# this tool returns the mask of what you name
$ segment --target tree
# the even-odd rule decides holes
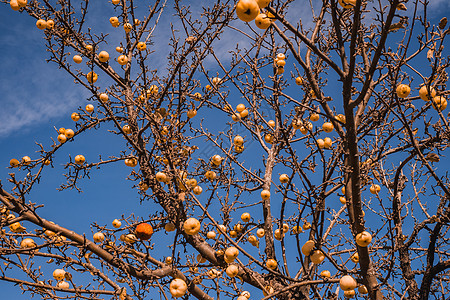
[[[23,291],[45,298],[137,299],[178,297],[203,299],[236,298],[255,298],[298,299],[336,299],[341,296],[377,299],[443,299],[449,292],[449,179],[446,167],[450,134],[449,115],[445,116],[449,59],[443,46],[449,31],[445,17],[428,14],[437,8],[427,1],[343,0],[312,1],[305,17],[299,20],[299,11],[306,9],[303,1],[210,1],[201,8],[197,2],[174,1],[154,2],[116,0],[99,4],[103,11],[114,8],[114,16],[90,17],[91,1],[10,0],[9,7],[35,19],[37,28],[42,30],[49,61],[61,69],[90,94],[88,105],[71,114],[74,129],[60,128],[52,145],[38,143],[38,155],[11,160],[9,177],[0,190],[2,232],[0,254],[3,263],[0,279],[18,284]],[[50,167],[63,171],[66,178],[60,187],[62,195],[71,189],[81,192],[84,181],[94,178],[110,165],[124,165],[131,168],[128,176],[145,209],[130,216],[111,216],[113,225],[92,223],[92,233],[85,234],[41,217],[44,202],[32,195]],[[85,135],[97,133],[127,142],[106,158],[72,152],[62,167],[52,163],[62,151]],[[154,39],[154,30],[170,17],[171,22],[167,40]],[[155,63],[167,59],[167,69],[156,69]],[[169,44],[170,51],[160,54],[157,46]],[[101,29],[108,18],[111,26],[107,32]]]

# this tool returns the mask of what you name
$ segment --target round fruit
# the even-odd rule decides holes
[[[309,119],[312,121],[318,121],[320,119],[320,115],[316,113],[311,113]]]
[[[19,160],[18,160],[14,158],[15,159],[11,159],[10,162],[10,166],[14,168],[15,167],[16,167],[20,164]]]
[[[214,155],[211,160],[212,164],[216,166],[219,166],[220,165],[222,161],[222,157],[219,155]]]
[[[366,286],[364,285],[359,285],[358,288],[358,292],[361,294],[368,294],[368,291]]]
[[[242,221],[245,222],[249,222],[251,218],[251,217],[250,213],[246,212],[244,213],[242,213],[241,218]]]
[[[302,85],[303,83],[303,81],[301,77],[297,77],[295,80],[296,84],[298,85]]]
[[[328,133],[332,132],[334,128],[333,124],[330,122],[325,122],[322,126],[323,131],[327,132]]]
[[[342,7],[347,9],[352,8],[356,5],[356,0],[338,0],[339,3]]]
[[[267,200],[270,199],[270,191],[268,190],[265,190],[261,191],[261,197],[263,200]]]
[[[195,195],[199,195],[201,194],[203,190],[202,187],[198,186],[196,186],[195,188],[194,186],[193,192]]]
[[[433,98],[433,100],[432,104],[435,109],[439,111],[442,111],[446,109],[447,105],[447,101],[444,96],[437,96]]]
[[[349,275],[344,275],[340,280],[340,288],[344,291],[348,291],[353,290],[356,288],[357,284],[356,280],[351,276]]]
[[[235,137],[233,141],[234,141],[234,144],[239,146],[243,145],[244,141],[244,138],[243,140],[242,136],[239,135]]]
[[[429,94],[428,91],[427,86],[423,85],[420,89],[419,91],[419,95],[422,100],[427,101],[428,101],[436,96],[436,92],[434,88],[431,87],[429,88],[430,92]],[[430,94],[431,98],[429,96]]]
[[[289,176],[287,174],[284,174],[280,175],[279,179],[281,183],[287,183],[289,180]]]
[[[71,114],[71,119],[76,122],[80,119],[80,115],[77,113],[75,112]]]
[[[258,16],[260,9],[257,2],[254,0],[241,0],[237,3],[236,8],[236,13],[239,19],[245,22],[249,22],[253,20]]]
[[[381,187],[377,184],[373,184],[370,188],[370,192],[373,194],[378,194],[381,189]]]
[[[92,72],[89,72],[86,76],[88,82],[92,84],[93,83],[95,83],[98,79],[98,74],[94,73],[96,72],[90,71]]]
[[[109,100],[109,96],[105,93],[101,93],[99,96],[100,101],[104,103],[108,101]]]
[[[73,57],[73,61],[78,64],[80,64],[82,61],[82,57],[79,55],[74,55]]]
[[[321,250],[315,250],[310,256],[311,260],[314,264],[318,264],[322,263],[325,258],[325,256]]]
[[[82,155],[76,155],[74,161],[75,159],[75,163],[81,165],[85,162],[85,157]]]
[[[331,275],[330,271],[326,270],[323,270],[320,274],[321,277],[324,278],[330,278],[331,276]]]
[[[372,236],[369,232],[365,231],[361,232],[356,235],[356,243],[361,247],[366,247],[370,244],[372,240]]]
[[[26,238],[22,240],[20,244],[20,247],[25,249],[27,248],[31,248],[36,247],[36,244],[33,239],[29,238]]]
[[[199,221],[197,219],[193,218],[190,218],[185,221],[183,226],[184,230],[187,235],[193,235],[197,234],[200,230],[201,225]]]
[[[118,63],[121,65],[126,65],[128,63],[128,59],[127,56],[123,55],[120,55],[117,59]]]
[[[59,281],[63,279],[64,279],[65,274],[66,272],[62,269],[55,269],[53,273],[53,275],[54,279]]]
[[[94,242],[99,243],[103,242],[105,238],[104,234],[101,232],[96,232],[93,236]]]
[[[259,238],[262,238],[265,234],[265,230],[263,228],[259,228],[257,231],[257,233],[256,233]]]
[[[207,238],[210,239],[215,239],[216,237],[216,232],[212,231],[209,231],[207,234]]]
[[[110,57],[109,58],[109,53],[105,51],[101,51],[98,55],[99,61],[102,62],[106,62],[108,61]]]
[[[24,165],[28,165],[31,161],[31,158],[29,156],[26,156],[22,157],[22,162]]]
[[[39,19],[38,21],[37,19],[36,26],[37,28],[41,30],[43,30],[47,28],[47,22],[45,20],[41,19]]]
[[[409,94],[411,90],[409,86],[405,84],[401,84],[397,86],[396,91],[398,97],[401,98],[406,98]]]
[[[226,270],[226,274],[230,277],[232,278],[238,275],[239,269],[236,265],[232,264],[234,265],[229,265]]]
[[[187,285],[185,281],[179,278],[175,278],[170,284],[169,289],[171,294],[174,298],[178,298],[184,296],[187,290]]]
[[[313,250],[315,246],[315,242],[312,240],[308,240],[302,247],[301,251],[305,256],[309,256],[310,255],[312,250]]]
[[[359,261],[359,255],[358,253],[354,253],[350,258],[351,261],[355,263],[358,263]]]
[[[153,229],[151,225],[147,223],[140,223],[140,224],[136,226],[135,233],[136,237],[141,240],[146,240],[150,239],[153,233]]]
[[[268,16],[264,13],[261,13],[256,16],[255,21],[256,26],[261,29],[267,29],[271,24],[271,19],[267,17]]]
[[[114,219],[112,223],[113,227],[116,228],[120,228],[122,224],[121,221],[117,220],[119,219]]]
[[[356,293],[355,294],[355,290],[347,290],[349,291],[344,291],[344,297],[347,298],[352,298],[354,297]]]
[[[138,42],[137,46],[136,46],[139,51],[143,51],[146,50],[146,43],[141,41],[142,42]]]
[[[166,174],[162,172],[158,172],[156,175],[156,180],[160,182],[166,182],[167,179],[167,175]]]
[[[175,230],[176,228],[175,224],[171,222],[167,223],[166,223],[164,227],[167,232],[171,232]]]
[[[64,134],[59,134],[57,138],[57,139],[61,144],[66,142],[67,138]]]
[[[238,255],[239,254],[239,250],[235,247],[233,246],[228,248],[227,248],[224,254],[224,260],[228,263],[229,263],[233,262]]]
[[[266,262],[266,266],[268,269],[272,269],[272,270],[276,269],[277,265],[277,261],[274,259],[268,259]]]
[[[168,256],[170,257],[166,257],[165,262],[167,264],[172,264],[173,260],[172,257]]]

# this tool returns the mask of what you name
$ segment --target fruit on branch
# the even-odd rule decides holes
[[[138,42],[137,46],[136,46],[139,51],[143,51],[146,50],[147,46],[146,47],[146,43],[141,41],[142,42]]]
[[[235,140],[233,140],[235,145],[242,146],[244,142],[244,140],[242,136],[238,135],[233,139]]]
[[[314,122],[314,121],[318,121],[320,119],[320,115],[317,113],[311,113],[309,117],[310,120]]]
[[[323,131],[329,133],[333,131],[334,127],[332,123],[330,122],[325,122],[322,126]]]
[[[246,212],[245,212],[241,214],[241,220],[244,222],[249,222],[251,218],[251,217],[250,213]]]
[[[284,238],[284,234],[282,230],[278,229],[277,228],[274,232],[274,235],[275,239],[280,240],[282,240]]]
[[[286,174],[281,174],[279,177],[279,181],[282,183],[287,183],[289,180],[289,176]]]
[[[211,181],[215,179],[217,176],[215,172],[213,171],[207,171],[205,174],[205,178],[211,180]]]
[[[125,23],[123,26],[125,32],[128,33],[132,30],[132,25],[129,23]]]
[[[125,50],[121,47],[116,47],[115,50],[119,53],[121,53]]]
[[[62,144],[66,142],[67,138],[64,134],[59,134],[57,138],[58,141]]]
[[[201,226],[200,222],[197,219],[193,218],[189,218],[184,222],[183,227],[184,230],[187,235],[193,235],[197,234],[200,230]]]
[[[98,54],[98,58],[100,62],[106,62],[108,61],[110,57],[108,52],[106,51],[102,51]]]
[[[118,27],[120,26],[120,23],[118,18],[116,17],[111,17],[109,20],[112,26],[117,28]]]
[[[193,109],[189,109],[191,110],[188,110],[187,115],[188,118],[192,118],[196,116],[197,114],[197,110]]]
[[[64,135],[68,138],[72,138],[74,135],[75,134],[73,130],[71,129],[67,129],[64,131]]]
[[[232,246],[225,250],[224,257],[225,262],[229,263],[233,262],[238,255],[239,255],[239,251],[236,247]]]
[[[54,22],[52,19],[50,19],[46,21],[46,29],[50,29],[49,30],[53,29],[55,23]]]
[[[349,291],[344,291],[344,297],[347,298],[352,298],[354,297],[356,293],[355,294],[355,290],[347,290]]]
[[[325,143],[323,139],[317,139],[317,142],[318,148],[323,149],[325,147]]]
[[[430,92],[428,95],[428,90],[426,85],[424,85],[420,88],[419,93],[419,95],[422,100],[427,101],[428,101],[436,96],[436,92],[434,88],[430,87],[429,86]],[[432,97],[429,97],[430,96]]]
[[[399,84],[396,89],[397,96],[400,98],[406,98],[409,94],[411,90],[409,86],[405,84]]]
[[[267,200],[270,199],[270,191],[268,190],[265,190],[261,191],[261,197],[263,200]]]
[[[285,70],[284,69],[283,67],[278,67],[277,70],[276,74],[279,75],[283,74]]]
[[[342,114],[338,114],[335,118],[339,121],[344,124],[346,123],[346,117]]]
[[[89,105],[86,105],[85,109],[88,113],[92,113],[94,110],[94,106],[91,104],[87,104]]]
[[[45,20],[41,19],[39,19],[38,21],[37,19],[36,26],[37,28],[41,30],[43,30],[47,28],[47,22]]]
[[[207,236],[208,239],[215,239],[216,237],[216,232],[212,231],[209,231],[206,236]]]
[[[275,59],[276,60],[285,60],[286,58],[285,54],[283,53],[278,53]]]
[[[266,266],[268,269],[272,269],[273,270],[277,268],[277,262],[276,260],[271,258],[272,259],[268,259],[266,262]]]
[[[14,168],[15,167],[16,167],[20,164],[19,160],[18,160],[14,158],[10,160],[10,166]]]
[[[378,184],[374,184],[369,188],[371,189],[369,189],[372,194],[378,194],[380,192],[381,188]]]
[[[263,228],[259,228],[257,231],[257,237],[262,238],[265,234],[265,230]]]
[[[59,288],[68,289],[70,286],[70,284],[66,281],[59,281],[56,286]]]
[[[195,195],[199,195],[201,194],[203,190],[202,187],[198,186],[196,186],[195,188],[194,186],[193,192]]]
[[[273,287],[269,285],[265,287],[263,291],[263,295],[266,296],[267,296],[274,293],[275,291]]]
[[[356,235],[356,243],[361,247],[366,247],[370,244],[372,240],[372,236],[369,232],[365,231],[361,232]]]
[[[302,227],[304,229],[302,230],[307,230],[311,228],[311,224],[309,222],[305,222]]]
[[[306,241],[304,245],[303,245],[301,249],[302,253],[306,256],[309,256],[314,248],[315,246],[315,242],[313,240],[310,240]]]
[[[171,265],[173,261],[172,257],[168,256],[170,257],[166,257],[165,262],[165,263],[170,265],[170,263]]]
[[[342,7],[347,9],[352,8],[356,5],[356,0],[338,0],[339,3]]]
[[[214,77],[212,80],[212,84],[215,86],[219,85],[221,82],[221,78],[217,77]]]
[[[286,65],[286,61],[283,59],[279,59],[281,60],[276,60],[276,65],[279,67],[284,67]]]
[[[368,290],[366,286],[364,285],[359,285],[358,288],[358,292],[361,294],[368,294]]]
[[[187,290],[187,285],[185,281],[179,278],[176,278],[170,282],[169,290],[171,294],[174,298],[178,298],[184,296]]]
[[[93,83],[95,83],[98,79],[98,74],[94,73],[96,72],[90,71],[92,72],[89,72],[86,76],[88,82],[92,84]]]
[[[167,175],[165,173],[161,172],[157,172],[156,176],[156,180],[160,182],[166,182],[167,180]]]
[[[126,65],[128,63],[128,59],[126,55],[121,55],[117,58],[117,62],[121,65]]]
[[[303,85],[303,79],[300,77],[296,77],[295,81],[297,85]]]
[[[292,234],[298,234],[303,232],[303,231],[302,227],[298,226],[294,226],[292,229]]]
[[[131,127],[129,125],[125,125],[122,127],[122,131],[123,130],[125,134],[130,134],[131,132]]]
[[[135,234],[138,239],[142,240],[146,240],[150,239],[153,233],[153,229],[151,225],[147,223],[141,223],[135,227]]]
[[[93,236],[94,242],[99,243],[103,242],[105,238],[104,234],[101,232],[96,232]]]
[[[356,288],[357,284],[356,280],[351,276],[349,275],[343,275],[345,276],[341,277],[340,282],[339,280],[340,288],[344,291],[348,291],[353,290]]]
[[[22,158],[22,162],[24,165],[28,165],[31,161],[31,158],[28,156],[23,156]]]
[[[16,233],[21,233],[26,231],[26,228],[21,225],[20,222],[17,222],[13,223],[9,225],[9,230],[10,228],[11,232]]]
[[[99,96],[100,101],[104,103],[106,103],[109,99],[109,98],[108,94],[104,93],[101,93]]]
[[[326,270],[322,270],[324,271],[321,271],[320,276],[323,278],[330,278],[331,276],[331,275],[330,271]]]
[[[247,109],[244,109],[243,111],[239,113],[240,118],[242,118],[242,119],[248,116],[249,112]]]
[[[26,238],[21,241],[20,246],[22,249],[33,248],[37,246],[33,239],[31,238]]]
[[[272,22],[270,18],[269,19],[265,13],[261,13],[257,15],[255,19],[255,24],[258,28],[262,29],[266,29],[270,26]]]
[[[226,274],[230,277],[232,278],[237,276],[239,271],[239,269],[236,265],[232,264],[233,265],[229,265],[226,269]]]
[[[82,61],[82,57],[79,55],[74,55],[73,57],[73,61],[78,64],[80,64]]]
[[[264,138],[267,143],[272,144],[273,144],[274,139],[272,134],[268,133],[269,134],[266,134]]]
[[[11,0],[10,2],[10,6],[12,10],[17,11],[21,8],[20,7],[17,0]]]
[[[236,8],[236,13],[239,19],[245,22],[249,22],[255,19],[259,13],[260,9],[256,0],[241,0],[237,3]]]
[[[342,204],[346,204],[346,198],[344,197],[340,197],[339,199],[341,203]]]
[[[138,160],[134,157],[130,157],[132,158],[128,158],[124,160],[125,165],[131,167],[136,167],[138,163]]]
[[[53,275],[54,279],[59,281],[64,279],[65,275],[66,272],[62,269],[56,269],[53,271]]]
[[[77,113],[75,112],[71,114],[71,119],[76,122],[80,119],[80,115]]]
[[[447,101],[444,96],[435,96],[433,99],[432,105],[436,110],[441,111],[445,110],[447,106]]]
[[[324,253],[320,250],[315,250],[310,254],[310,258],[311,260],[314,264],[318,264],[322,263],[325,258],[325,257]]]
[[[332,142],[331,138],[327,137],[326,137],[323,139],[324,143],[324,148],[328,148],[327,149],[331,148],[332,144]]]
[[[283,231],[283,233],[285,233],[289,232],[289,225],[287,223],[283,223],[282,229]]]
[[[120,228],[122,224],[121,221],[117,220],[119,219],[114,219],[112,223],[113,227],[116,228]]]
[[[75,163],[81,165],[85,162],[85,157],[82,155],[76,155],[74,161],[75,159]]]
[[[215,166],[219,166],[222,162],[223,158],[219,155],[214,155],[211,159],[211,163]]]
[[[351,255],[350,260],[354,263],[358,263],[359,261],[359,254],[357,253],[355,253]]]

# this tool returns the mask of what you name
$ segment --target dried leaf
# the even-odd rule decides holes
[[[431,60],[433,59],[434,51],[433,49],[429,49],[427,52],[427,59]]]
[[[390,26],[388,31],[390,32],[399,30],[400,29],[405,28],[404,24],[400,22],[396,23],[390,25],[392,26]]]
[[[406,5],[403,3],[399,3],[396,8],[397,10],[401,10],[406,11],[407,9]]]
[[[438,155],[434,153],[429,153],[426,155],[426,159],[429,161],[434,162],[439,162],[440,160],[440,159],[439,155]]]
[[[64,276],[67,281],[71,281],[72,280],[72,276],[69,272],[65,272]]]
[[[119,295],[119,299],[121,300],[125,300],[127,296],[126,289],[124,286],[121,290],[120,294]]]
[[[441,30],[445,28],[447,24],[447,19],[448,18],[444,17],[440,20],[439,25],[439,27]]]

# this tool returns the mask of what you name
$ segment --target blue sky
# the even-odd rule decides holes
[[[27,15],[12,11],[9,6],[1,4],[0,9],[0,51],[3,62],[0,71],[0,167],[2,171],[0,178],[5,187],[11,187],[7,182],[8,165],[11,158],[21,158],[24,154],[36,159],[38,156],[36,143],[41,143],[48,149],[57,135],[54,128],[74,128],[74,124],[69,115],[78,108],[86,106],[88,94],[80,87],[73,84],[73,80],[54,64],[45,62],[47,55],[43,42],[43,32],[35,28],[35,20]],[[124,141],[110,134],[104,134],[103,128],[97,132],[93,130],[78,137],[75,142],[68,143],[54,158],[54,168],[46,168],[42,182],[33,189],[29,200],[45,204],[41,212],[42,216],[66,227],[75,229],[90,236],[90,224],[94,221],[101,225],[110,224],[113,219],[133,213],[141,217],[146,217],[151,209],[151,203],[140,205],[137,193],[131,189],[132,183],[126,179],[130,169],[121,164],[105,167],[99,171],[93,169],[90,180],[85,180],[80,184],[84,192],[68,191],[59,192],[55,189],[64,181],[62,166],[67,160],[69,155],[84,154],[88,161],[96,161],[100,153],[105,158],[109,155],[115,155],[115,149],[125,148]],[[98,30],[110,29],[108,18],[114,14],[111,4],[104,1],[90,1],[95,2],[89,22],[97,26]],[[21,295],[18,288],[11,284],[0,281],[3,296],[13,299],[30,299],[29,294]],[[438,15],[446,15],[450,10],[450,3],[446,0],[432,1],[430,12],[431,17]],[[154,63],[156,68],[164,70],[164,56],[168,48],[164,43],[157,43]],[[228,56],[227,47],[233,40],[234,36],[233,32],[227,31],[218,47],[224,51],[217,53],[225,58]],[[155,34],[162,39],[169,28],[170,18],[162,18],[161,23]],[[119,35],[112,34],[111,40],[120,39]],[[211,59],[211,70],[216,69]],[[115,46],[112,41],[110,53]],[[223,129],[218,125],[217,130]],[[305,15],[306,24],[308,19]]]

